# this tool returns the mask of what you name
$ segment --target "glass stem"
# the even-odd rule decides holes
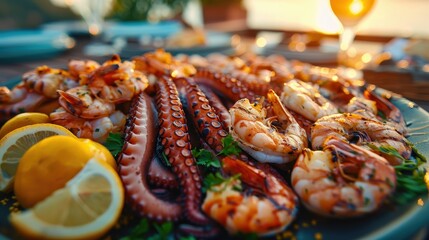
[[[348,50],[352,43],[355,37],[355,29],[352,27],[344,27],[342,32],[340,35],[340,47],[341,51],[345,52]]]

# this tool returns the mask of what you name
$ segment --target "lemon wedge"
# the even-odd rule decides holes
[[[13,181],[20,159],[29,148],[41,140],[54,135],[62,135],[75,136],[70,131],[63,127],[58,125],[47,123],[41,123],[39,124],[35,124],[19,128],[12,131],[0,140],[0,191],[7,191],[11,189]]]
[[[27,113],[22,113],[15,116],[9,120],[1,127],[0,132],[0,139],[10,132],[18,128],[34,124],[41,123],[49,123],[50,119],[48,115],[43,113],[29,112],[25,112]]]
[[[67,183],[65,187],[56,191],[50,196],[37,204],[32,208],[20,213],[12,213],[9,220],[19,233],[31,239],[95,239],[100,237],[107,233],[112,226],[117,222],[123,207],[124,201],[124,190],[122,184],[118,175],[114,169],[106,163],[92,158],[79,173]]]
[[[23,207],[28,208],[32,207],[39,202],[43,200],[57,190],[64,187],[66,183],[82,170],[89,160],[93,158],[108,163],[112,168],[116,168],[116,164],[110,152],[102,145],[86,139],[79,139],[75,137],[58,135],[44,139],[35,144],[25,152],[20,161],[15,174],[14,192],[18,201]]]

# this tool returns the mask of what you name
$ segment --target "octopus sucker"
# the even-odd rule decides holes
[[[161,156],[161,153],[158,154],[158,151],[154,154],[154,155],[150,163],[149,170],[147,174],[147,176],[151,185],[158,187],[169,189],[177,189],[179,184],[178,185],[178,180],[176,176],[172,171],[172,169],[166,166],[163,166],[166,164],[162,164],[161,160],[159,156]],[[157,139],[157,145],[156,150],[158,150],[158,145],[162,147],[160,143],[159,136]]]
[[[128,121],[129,127],[126,128],[125,139],[125,143],[122,151],[118,158],[119,166],[119,173],[127,193],[128,200],[130,201],[134,208],[138,210],[141,215],[160,221],[176,220],[180,218],[182,212],[180,204],[165,201],[158,198],[151,192],[146,176],[153,156],[156,142],[156,129],[153,110],[151,104],[151,99],[146,93],[141,93],[135,97],[130,112],[130,116]]]
[[[187,105],[188,111],[195,113],[193,117],[195,127],[196,127],[200,135],[204,140],[208,144],[212,150],[218,153],[223,149],[221,140],[229,134],[223,127],[218,116],[213,108],[209,103],[209,101],[205,95],[198,86],[192,79],[188,78],[175,79],[176,84],[181,91],[181,95],[186,98]]]
[[[231,117],[228,110],[222,102],[220,98],[209,88],[204,86],[200,86],[200,87],[202,91],[210,102],[210,104],[216,112],[222,124],[225,129],[229,129],[231,122]]]
[[[189,221],[199,225],[203,225],[210,222],[208,218],[203,214],[200,208],[202,200],[201,197],[202,177],[196,164],[196,160],[191,153],[191,146],[186,119],[176,86],[170,78],[166,77],[162,77],[157,81],[156,103],[158,110],[158,114],[161,142],[164,148],[164,153],[171,164],[174,172],[179,179],[180,187],[183,192],[184,204],[184,210]]]

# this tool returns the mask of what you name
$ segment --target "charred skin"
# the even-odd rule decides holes
[[[251,100],[255,100],[255,94],[251,91],[239,81],[236,79],[221,73],[211,71],[207,68],[198,68],[194,78],[196,82],[206,85],[219,92],[227,97],[231,100],[235,102],[243,98],[247,98]]]
[[[128,120],[128,124],[125,131],[125,141],[123,149],[118,159],[119,165],[119,173],[125,188],[128,199],[136,210],[143,216],[160,221],[167,221],[179,219],[182,212],[180,204],[171,203],[157,198],[150,190],[149,184],[146,177],[147,172],[154,154],[156,134],[156,129],[153,110],[151,104],[151,100],[149,96],[144,93],[142,93],[135,97],[133,104],[130,111],[130,116]]]
[[[182,78],[174,80],[180,90],[181,94],[187,99],[187,107],[191,115],[195,125],[200,135],[215,153],[219,153],[223,148],[221,140],[229,134],[223,127],[214,109],[213,109],[205,95],[198,86],[192,79],[188,78]]]
[[[196,161],[191,152],[191,147],[187,124],[182,104],[179,98],[178,92],[176,87],[172,80],[167,77],[163,77],[158,80],[157,84],[156,103],[158,111],[158,117],[160,126],[159,135],[161,139],[161,143],[164,148],[164,153],[171,164],[174,172],[179,179],[180,187],[184,197],[184,210],[189,221],[201,225],[209,223],[209,219],[203,214],[200,208],[202,200],[201,198],[202,178],[196,163]]]
[[[209,88],[203,86],[199,86],[209,101],[210,104],[216,112],[224,128],[225,129],[229,129],[229,128],[231,124],[231,117],[228,110],[222,102],[220,98]]]
[[[163,165],[160,161],[162,161],[156,156],[154,156],[151,161],[149,168],[149,170],[147,176],[149,180],[150,184],[158,187],[170,189],[177,189],[178,187],[178,182],[177,178],[171,170],[164,166]]]

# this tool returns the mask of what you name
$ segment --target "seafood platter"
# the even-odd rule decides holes
[[[233,56],[216,53],[204,57],[196,55],[173,55],[161,49],[125,60],[116,55],[102,64],[88,59],[73,59],[62,69],[40,66],[26,73],[12,84],[0,87],[0,121],[4,124],[3,129],[24,112],[46,114],[47,124],[59,126],[75,138],[88,139],[109,149],[115,161],[108,166],[94,160],[95,155],[69,177],[68,181],[37,201],[25,190],[25,179],[37,174],[24,169],[39,154],[53,154],[47,140],[58,136],[47,137],[32,146],[12,164],[6,153],[14,152],[6,147],[19,141],[16,135],[30,131],[21,127],[6,134],[0,142],[1,171],[0,179],[3,183],[0,202],[1,215],[0,238],[22,238],[78,239],[83,238],[123,239],[401,239],[413,237],[426,227],[429,213],[427,184],[429,180],[426,159],[429,155],[429,114],[413,103],[398,95],[366,83],[364,79],[346,77],[336,68],[320,67],[276,55],[260,56],[251,54]],[[84,180],[86,176],[103,178],[107,187],[90,189],[100,182]],[[46,215],[55,204],[63,205],[55,217]],[[79,186],[76,196],[62,197],[66,191],[75,192],[74,184]],[[67,171],[67,161],[62,159],[60,167],[59,171]],[[55,170],[40,177],[50,185],[49,174],[54,174]],[[103,195],[89,199],[85,196],[103,191]],[[41,180],[36,180],[41,192],[44,187]],[[69,206],[76,210],[65,211]]]

